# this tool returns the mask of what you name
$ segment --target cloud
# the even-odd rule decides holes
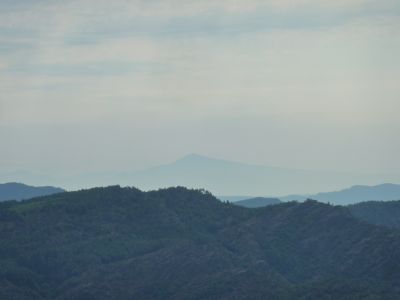
[[[399,4],[394,1],[349,0],[345,1],[174,1],[23,1],[2,1],[0,13],[0,134],[9,151],[3,160],[18,161],[13,152],[26,158],[25,163],[47,166],[51,163],[40,157],[41,149],[48,153],[55,142],[66,160],[64,167],[68,168],[68,152],[91,137],[90,145],[101,152],[97,157],[101,165],[118,146],[128,149],[120,159],[120,164],[130,156],[145,157],[151,153],[155,156],[171,138],[174,146],[159,157],[175,158],[184,152],[202,152],[221,157],[224,151],[238,160],[249,151],[245,144],[251,144],[254,151],[267,155],[271,138],[279,144],[273,151],[278,161],[286,161],[278,155],[284,149],[295,149],[301,141],[300,135],[311,133],[306,142],[319,139],[327,132],[320,149],[322,153],[339,142],[355,140],[354,149],[361,150],[372,144],[366,128],[386,142],[395,137],[393,129],[398,127],[400,65],[397,58],[400,48]],[[77,167],[91,157],[87,148],[87,153],[73,155]],[[35,136],[39,145],[33,156],[27,152],[34,144]],[[116,146],[111,146],[104,140],[104,134],[112,138]],[[25,134],[33,145],[21,147]],[[398,142],[393,142],[392,149],[398,149]],[[211,142],[204,142],[209,134]]]
[[[25,6],[19,5],[15,8],[13,4],[6,2],[1,4],[11,9],[4,9],[1,15],[0,28],[4,31],[8,30],[14,33],[26,31],[31,34],[34,30],[45,38],[59,38],[70,36],[71,40],[84,42],[85,34],[88,40],[116,36],[152,35],[189,34],[239,30],[240,27],[261,28],[316,26],[336,25],[356,17],[376,15],[399,14],[400,5],[393,1],[375,1],[365,0],[343,1],[311,1],[307,0],[299,1],[237,1],[233,0],[213,1],[128,1],[94,1],[90,0],[76,1],[65,2],[51,1],[26,2]]]

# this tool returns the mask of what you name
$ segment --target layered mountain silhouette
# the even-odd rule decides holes
[[[107,172],[67,175],[63,176],[51,174],[50,175],[40,174],[40,175],[20,173],[12,175],[0,175],[0,180],[7,177],[7,181],[14,180],[54,185],[61,184],[71,190],[95,186],[105,186],[114,184],[129,185],[134,185],[144,190],[149,190],[172,186],[184,186],[192,188],[204,188],[219,196],[234,195],[247,195],[247,198],[260,196],[275,197],[291,194],[308,194],[323,191],[339,190],[356,184],[375,185],[384,182],[400,182],[400,174],[365,174],[345,172],[292,169],[248,164],[213,158],[195,154],[191,154],[171,163],[139,171],[113,172]]]
[[[211,158],[195,154],[191,154],[170,164],[157,167],[132,174],[127,184],[134,184],[145,190],[178,185],[194,188],[204,188],[218,195],[252,195],[256,196],[265,195],[286,195],[290,193],[308,193],[314,191],[322,191],[338,189],[358,183],[369,184],[377,184],[389,177],[400,182],[400,175],[385,176],[381,174],[377,175],[348,173],[343,172],[323,171],[303,170],[273,167],[258,165],[253,165]]]
[[[233,203],[240,206],[251,208],[261,207],[271,205],[283,203],[277,198],[276,198],[256,197],[255,198],[245,199],[246,200],[241,200],[234,202]]]
[[[0,203],[0,299],[164,299],[391,299],[398,299],[400,294],[400,231],[370,224],[355,217],[348,208],[319,203],[314,201],[284,203],[257,209],[250,209],[219,201],[205,190],[189,190],[185,188],[172,188],[142,193],[139,189],[114,186],[47,196],[21,202],[11,201]]]
[[[14,183],[10,183],[0,184],[0,201],[11,200],[20,200],[29,199],[35,197],[49,195],[66,191],[60,188],[48,186],[37,187],[33,186],[26,185],[21,183],[17,183],[13,182]]]
[[[378,200],[384,201],[395,200],[400,200],[400,185],[387,183],[373,186],[358,185],[338,191],[330,192],[323,192],[311,195],[307,195],[303,196],[299,195],[289,196],[280,198],[281,200],[286,201],[296,200],[301,201],[310,198],[323,202],[329,202],[334,204],[341,205],[352,204],[360,202]]]

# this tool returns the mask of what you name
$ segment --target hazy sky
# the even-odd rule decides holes
[[[118,170],[133,170],[172,161],[188,153],[195,153],[244,162],[299,168],[383,172],[400,172],[400,2],[396,0],[313,0],[179,1],[175,0],[111,1],[94,0],[56,1],[35,0],[27,1],[0,0],[0,170],[17,170],[67,172]]]

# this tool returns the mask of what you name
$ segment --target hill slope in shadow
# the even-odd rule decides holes
[[[0,299],[7,299],[387,299],[397,299],[399,294],[400,266],[400,232],[368,224],[355,218],[347,208],[331,206],[313,201],[285,203],[258,209],[249,209],[221,202],[205,191],[174,188],[145,192],[136,189],[115,186],[60,194],[19,202],[4,202],[0,204]]]

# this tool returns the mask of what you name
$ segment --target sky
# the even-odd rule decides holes
[[[4,172],[26,171],[63,173],[137,170],[173,161],[189,153],[194,153],[241,162],[294,168],[384,173],[397,173],[400,168],[400,98],[400,2],[396,0],[298,0],[197,1],[159,0],[82,0],[60,1],[32,0],[22,1],[0,0],[0,169]]]

